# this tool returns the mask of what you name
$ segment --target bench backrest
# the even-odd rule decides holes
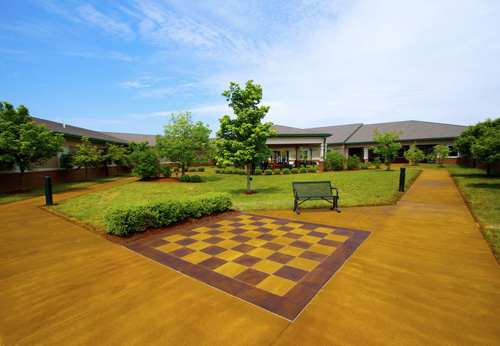
[[[326,196],[332,194],[330,181],[316,181],[312,182],[292,182],[293,190],[297,190],[298,196]]]

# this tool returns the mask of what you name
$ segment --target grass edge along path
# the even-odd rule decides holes
[[[241,194],[245,189],[243,176],[235,175],[226,175],[211,173],[203,173],[202,178],[206,183],[161,183],[137,182],[99,191],[64,201],[58,205],[50,207],[53,212],[62,214],[64,217],[82,222],[91,227],[100,229],[104,229],[104,215],[107,210],[114,205],[167,198],[177,199],[212,192],[230,192],[233,201],[234,209],[248,212],[262,210],[280,210],[293,208],[293,196],[291,188],[291,181],[328,180],[332,181],[332,185],[339,188],[341,201],[340,208],[357,206],[390,205],[396,203],[404,193],[398,191],[399,183],[399,169],[388,172],[380,170],[361,170],[359,171],[349,171],[308,174],[254,177],[253,187],[260,193],[246,196]],[[406,189],[410,187],[421,171],[411,170],[407,171]],[[306,208],[328,208],[327,204],[322,201],[312,201],[302,205]]]

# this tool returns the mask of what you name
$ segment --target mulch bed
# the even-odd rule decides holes
[[[240,194],[245,195],[251,195],[259,193],[259,191],[251,191],[249,192],[245,191]]]
[[[16,191],[11,191],[6,194],[12,195],[25,194],[29,194],[34,192],[31,190],[14,190]]]

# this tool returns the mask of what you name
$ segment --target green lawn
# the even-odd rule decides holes
[[[353,206],[386,205],[395,203],[403,193],[398,192],[399,180],[399,170],[386,171],[382,170],[361,170],[359,171],[350,171],[272,176],[261,176],[253,177],[252,189],[260,193],[252,195],[241,195],[246,189],[246,176],[238,175],[217,174],[209,172],[199,174],[205,182],[201,183],[171,183],[137,182],[115,187],[64,201],[60,204],[51,208],[55,211],[75,219],[83,221],[94,227],[102,229],[104,224],[104,214],[110,207],[133,201],[143,201],[159,198],[167,198],[178,199],[189,196],[193,196],[211,192],[230,192],[235,209],[243,211],[293,209],[292,181],[313,181],[330,180],[334,186],[339,189],[340,199],[339,208]],[[320,201],[312,201],[302,205],[306,208],[327,208],[328,203]],[[419,170],[408,170],[406,184],[408,188],[419,174]]]
[[[131,175],[124,175],[122,176],[112,176],[93,179],[91,181],[81,182],[73,182],[53,184],[52,189],[53,193],[59,192],[76,188],[79,188],[91,185],[107,182],[113,181],[130,176]],[[18,201],[41,196],[45,195],[44,186],[38,186],[40,187],[30,188],[33,192],[29,194],[16,194],[0,193],[0,204],[4,204]]]

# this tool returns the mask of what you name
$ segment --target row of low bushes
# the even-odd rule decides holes
[[[205,167],[191,167],[187,170],[190,172],[194,172],[198,171],[199,172],[203,172],[205,171]]]
[[[364,169],[368,169],[372,167],[380,168],[382,164],[380,157],[375,158],[373,162],[362,163],[361,158],[356,155],[348,156],[347,159],[340,152],[334,151],[329,151],[326,155],[325,166],[326,170],[330,170],[339,171],[345,169],[352,170],[360,168]]]
[[[195,183],[203,181],[199,175],[184,175],[186,174],[179,176],[179,181],[184,182],[193,182]]]
[[[263,173],[266,175],[279,175],[283,174],[285,175],[289,174],[308,173],[315,173],[317,172],[316,168],[312,167],[308,168],[303,167],[299,169],[295,168],[291,169],[285,168],[283,170],[279,169],[273,169],[275,170],[267,169],[264,172],[260,169],[255,169],[252,175],[262,175]],[[243,175],[247,174],[246,170],[232,169],[216,169],[214,172],[222,174],[239,174]]]
[[[232,201],[229,193],[211,193],[205,195],[187,198],[182,200],[163,199],[145,202],[140,202],[125,204],[108,210],[105,215],[105,227],[107,232],[111,234],[120,236],[132,233],[141,232],[151,227],[164,227],[176,222],[184,220],[191,217],[199,217],[217,212],[226,211],[232,207]]]

